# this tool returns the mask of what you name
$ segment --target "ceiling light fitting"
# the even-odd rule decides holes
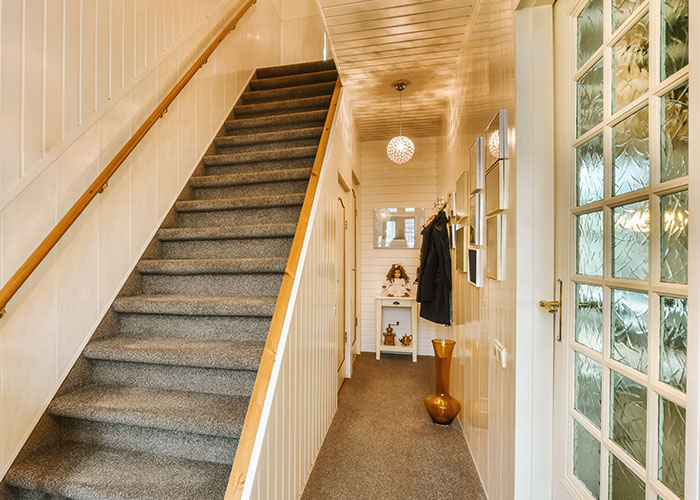
[[[397,164],[403,164],[409,161],[414,156],[415,148],[413,141],[402,134],[402,105],[401,92],[406,89],[409,82],[405,81],[399,81],[392,84],[392,86],[399,92],[400,108],[400,130],[399,135],[390,140],[387,146],[387,155],[390,160]]]

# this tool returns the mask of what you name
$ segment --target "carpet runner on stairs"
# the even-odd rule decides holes
[[[187,186],[69,376],[0,486],[0,495],[18,499],[62,499],[98,500],[115,499],[185,500],[223,498],[256,375],[337,76],[333,61],[325,61],[259,69]]]

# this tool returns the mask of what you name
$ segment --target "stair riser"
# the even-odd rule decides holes
[[[194,199],[199,200],[206,200],[245,197],[261,196],[285,194],[291,194],[305,192],[308,184],[308,180],[297,180],[293,181],[238,185],[221,187],[193,188]]]
[[[212,274],[190,275],[142,275],[143,292],[147,294],[166,294],[175,295],[186,289],[188,295],[201,296],[278,296],[283,274]]]
[[[194,256],[201,259],[232,258],[263,257],[273,258],[288,257],[292,242],[292,237],[282,238],[247,239],[229,240],[214,240],[198,241],[194,240],[186,241],[162,242],[161,247],[163,259],[185,259]]]
[[[62,437],[66,440],[87,444],[140,452],[146,452],[195,460],[199,460],[230,465],[233,461],[238,442],[236,439],[205,435],[168,431],[157,429],[64,418],[60,419]]]
[[[222,175],[261,172],[273,170],[286,170],[296,168],[312,168],[314,163],[315,158],[300,158],[302,159],[285,160],[279,161],[261,162],[233,165],[205,166],[205,175]]]
[[[319,72],[285,76],[272,79],[265,78],[261,79],[255,79],[250,82],[250,90],[264,90],[302,85],[312,84],[326,82],[334,82],[337,78],[337,72],[333,71],[331,72]]]
[[[179,221],[181,227],[205,227],[228,226],[244,225],[263,221],[270,224],[279,223],[297,223],[302,206],[292,206],[290,207],[256,208],[254,209],[240,209],[228,211],[195,212],[179,213]]]
[[[129,314],[121,313],[119,317],[119,332],[125,336],[144,337],[155,336],[168,337],[219,340],[266,340],[270,325],[271,319],[266,317],[230,317],[208,316],[161,315],[139,314]]]
[[[217,154],[232,154],[259,151],[268,151],[280,149],[285,149],[301,147],[317,147],[320,139],[320,134],[318,136],[306,139],[293,140],[241,145],[231,146],[217,146]]]
[[[46,494],[36,491],[31,491],[23,489],[17,488],[18,489],[13,488],[13,490],[10,494],[16,496],[10,496],[8,500],[71,500],[65,497]],[[3,497],[0,497],[3,500],[7,500]]]
[[[180,366],[176,366],[101,360],[90,360],[93,367],[92,378],[96,383],[129,386],[136,386],[157,389],[182,390],[234,396],[245,396],[251,394],[257,372]]]
[[[314,119],[309,121],[300,121],[288,123],[270,124],[255,126],[242,126],[234,121],[235,122],[229,122],[226,126],[226,135],[230,136],[239,135],[245,135],[262,133],[279,132],[302,129],[306,128],[321,127],[324,125],[325,121]]]
[[[313,106],[302,106],[286,108],[253,110],[239,110],[235,111],[236,118],[259,118],[283,115],[294,112],[301,112],[323,110],[327,109],[327,105],[318,106],[317,104]],[[277,101],[273,101],[274,104]]]
[[[294,75],[332,70],[336,69],[334,62],[330,60],[328,61],[320,61],[275,67],[261,68],[257,69],[256,74],[257,78],[263,79],[290,75]]]
[[[310,86],[303,86],[252,92],[243,92],[241,99],[243,104],[247,104],[270,103],[278,101],[295,100],[293,99],[326,96],[332,95],[335,85],[334,81]]]
[[[294,124],[325,121],[327,113],[325,109],[314,111],[306,111],[299,113],[288,113],[281,115],[259,117],[257,118],[249,118],[233,120],[227,120],[225,124],[227,130],[248,129],[261,129],[267,127],[272,127],[280,125],[287,125],[294,126]]]

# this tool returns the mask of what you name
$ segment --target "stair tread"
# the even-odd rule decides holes
[[[72,390],[56,398],[49,404],[48,413],[55,416],[117,424],[156,428],[166,430],[235,438],[240,436],[248,404],[249,397],[150,388],[134,386],[92,385]]]
[[[238,146],[289,141],[294,140],[320,138],[323,131],[323,127],[306,127],[308,128],[294,129],[285,131],[269,132],[231,136],[223,136],[215,138],[214,142],[217,147],[234,147]]]
[[[274,170],[255,172],[251,172],[232,174],[209,175],[193,176],[190,180],[190,185],[194,188],[221,187],[239,185],[268,183],[299,180],[306,180],[310,177],[312,168],[293,168],[295,169]]]
[[[288,75],[263,78],[256,78],[250,82],[250,87],[254,90],[286,87],[302,85],[310,81],[316,82],[329,81],[336,81],[338,73],[336,69],[330,69],[326,70],[300,73]]]
[[[277,297],[258,297],[254,296],[242,297],[221,297],[174,295],[152,295],[144,294],[140,295],[116,297],[112,307],[116,312],[125,313],[206,316],[252,316],[271,317],[274,312]]]
[[[258,369],[265,342],[248,340],[218,340],[188,339],[169,337],[130,337],[119,336],[97,339],[87,345],[84,352],[85,358],[104,360],[165,365],[252,371]]]
[[[12,486],[78,500],[113,499],[130,500],[182,500],[223,498],[231,469],[229,465],[173,457],[165,455],[116,449],[77,443],[63,443],[58,446],[44,449],[13,465],[6,477],[6,481]]]
[[[289,159],[306,158],[311,158],[316,156],[318,146],[304,146],[300,147],[273,149],[262,151],[205,155],[203,158],[204,165],[208,166],[251,163]]]
[[[136,269],[140,274],[165,274],[180,275],[203,274],[226,274],[249,273],[283,273],[287,262],[287,258],[239,258],[236,259],[143,259],[137,264]]]
[[[305,197],[305,193],[294,193],[290,194],[268,195],[259,196],[230,198],[206,200],[185,200],[176,202],[175,206],[175,210],[180,213],[193,212],[205,212],[222,211],[240,209],[260,208],[283,207],[290,207],[302,205]]]
[[[156,233],[158,240],[163,241],[219,240],[226,239],[247,239],[289,237],[293,237],[296,231],[297,223],[278,223],[276,224],[263,224],[231,226],[203,227],[189,227],[169,228],[159,229]]]
[[[326,119],[327,109],[319,110],[295,112],[267,116],[246,118],[238,118],[231,120],[227,120],[225,123],[226,128],[230,130],[234,128],[241,129],[258,128],[275,125],[284,125],[288,124],[297,125],[300,123],[320,122]]]
[[[287,75],[307,73],[328,70],[335,70],[336,66],[334,60],[331,59],[323,61],[325,60],[314,61],[277,66],[258,68],[256,72],[257,77],[261,79]]]
[[[328,82],[316,83],[282,88],[259,90],[249,90],[242,93],[242,104],[264,103],[268,103],[293,100],[300,98],[323,96],[328,96],[332,95],[336,84],[335,81]]]
[[[241,115],[256,115],[261,116],[269,114],[281,114],[285,111],[304,109],[327,109],[331,101],[332,93],[324,93],[320,95],[297,97],[286,99],[281,99],[270,101],[255,102],[248,104],[237,104],[234,108],[234,112],[237,117]],[[284,90],[298,87],[288,87],[284,89],[273,89],[276,90]]]

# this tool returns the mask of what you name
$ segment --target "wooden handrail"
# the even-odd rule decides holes
[[[236,452],[234,461],[224,500],[239,500],[242,496],[245,480],[249,468],[255,441],[261,419],[264,404],[269,387],[273,368],[280,342],[284,321],[286,316],[306,234],[329,139],[330,132],[337,107],[342,83],[338,77],[315,159],[285,271],[259,368]]]
[[[157,121],[166,113],[168,108],[183,89],[190,81],[228,34],[232,31],[243,16],[257,0],[247,0],[230,21],[204,51],[185,74],[167,95],[83,194],[22,265],[0,290],[0,319],[5,313],[5,307],[9,301],[77,219],[93,199],[104,190],[109,180]]]

